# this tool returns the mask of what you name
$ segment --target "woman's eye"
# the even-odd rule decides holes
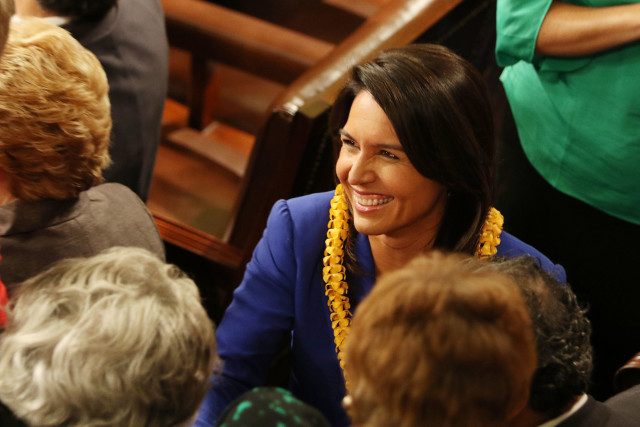
[[[344,139],[344,137],[341,141],[342,145],[353,146],[355,146],[355,142],[354,141],[349,139]]]
[[[394,159],[399,159],[399,157],[388,151],[384,150],[383,150],[379,153],[382,155],[389,158]]]

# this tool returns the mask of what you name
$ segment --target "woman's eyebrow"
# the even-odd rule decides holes
[[[341,128],[338,132],[339,134],[346,137],[350,139],[354,139],[345,129]]]
[[[382,143],[378,144],[375,144],[375,147],[382,149],[389,149],[397,151],[401,151],[404,152],[404,148],[400,145],[396,144],[389,144]]]

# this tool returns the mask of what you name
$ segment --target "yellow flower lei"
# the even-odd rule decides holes
[[[338,355],[340,366],[344,368],[342,346],[348,333],[351,313],[349,299],[346,294],[348,286],[345,280],[346,272],[343,262],[344,256],[344,243],[348,236],[349,225],[348,221],[350,216],[347,202],[340,184],[339,184],[331,201],[330,218],[328,225],[327,239],[325,241],[326,246],[323,259],[323,279],[325,283],[325,293],[328,297],[328,303],[331,314],[330,318],[334,332],[335,351]]]
[[[502,214],[495,208],[491,207],[481,230],[481,234],[479,240],[475,253],[476,256],[494,256],[497,252],[497,246],[501,243],[500,236],[503,228],[504,218]]]
[[[323,260],[323,279],[325,283],[325,294],[328,298],[328,303],[334,336],[335,349],[341,367],[344,371],[343,345],[348,334],[351,316],[349,299],[347,295],[348,286],[346,280],[346,270],[343,264],[344,254],[344,243],[348,237],[349,229],[348,221],[350,217],[348,206],[341,184],[336,187],[334,196],[331,201],[330,216]],[[492,207],[482,228],[478,246],[475,252],[475,256],[491,256],[497,254],[497,247],[500,243],[500,235],[502,231],[504,219],[498,210]]]

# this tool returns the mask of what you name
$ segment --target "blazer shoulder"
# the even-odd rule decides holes
[[[542,268],[550,274],[557,280],[561,282],[566,282],[567,280],[566,273],[562,265],[554,263],[545,255],[537,249],[505,231],[503,231],[500,236],[501,242],[498,246],[498,255],[510,257],[525,256],[529,256],[538,260]]]
[[[321,193],[315,193],[286,200],[281,200],[277,201],[273,208],[270,216],[289,216],[291,222],[295,230],[304,232],[321,226],[326,229],[329,218],[329,214],[330,202],[333,196],[333,192],[325,192]]]
[[[307,195],[286,200],[282,199],[277,201],[274,205],[269,216],[263,239],[275,244],[272,240],[276,235],[279,240],[288,239],[299,257],[313,256],[319,249],[323,248],[329,219],[330,200],[333,196],[332,191]]]

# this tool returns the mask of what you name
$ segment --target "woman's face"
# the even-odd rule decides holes
[[[340,133],[342,145],[336,167],[337,175],[351,204],[354,224],[359,233],[370,235],[386,235],[392,237],[417,237],[431,230],[437,231],[446,203],[446,191],[443,186],[421,175],[410,162],[402,147],[391,122],[370,93],[362,90],[354,100],[346,123]]]

